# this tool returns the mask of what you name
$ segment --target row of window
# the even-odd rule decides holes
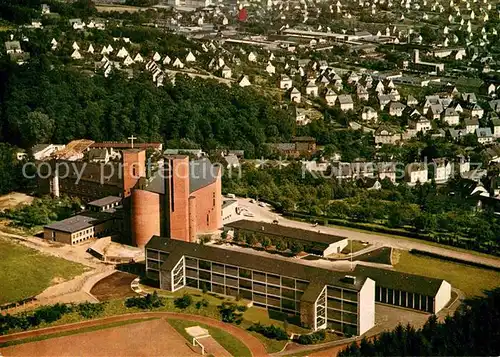
[[[214,283],[233,287],[237,287],[255,291],[255,292],[273,295],[290,299],[299,300],[302,298],[303,292],[284,287],[280,287],[257,282],[246,279],[222,275],[206,271],[189,268],[186,268],[186,277],[203,280]]]
[[[328,308],[333,309],[345,311],[347,311],[351,313],[357,313],[358,309],[358,307],[357,303],[355,303],[338,299],[332,298],[328,298],[327,300],[327,304]]]
[[[186,257],[185,259],[186,267],[197,269],[203,270],[207,272],[211,272],[221,274],[228,276],[245,278],[269,284],[280,285],[293,289],[303,291],[308,287],[308,282],[299,280],[293,278],[289,278],[273,274],[266,273],[238,267],[221,264],[194,258]]]
[[[355,325],[350,324],[346,322],[344,323],[341,322],[328,319],[327,322],[327,328],[332,329],[336,331],[340,331],[349,336],[350,335],[357,335],[357,326]]]
[[[85,237],[78,239],[72,239],[72,243],[70,244],[77,244],[87,240],[93,237],[91,236],[87,236],[89,237]]]
[[[90,228],[89,228],[85,230],[83,230],[73,234],[72,237],[79,237],[93,233],[93,227],[92,227]]]
[[[170,253],[166,252],[159,251],[148,249],[146,252],[147,258],[150,259],[159,260],[157,261],[163,262],[167,259]]]
[[[186,277],[186,286],[209,291],[219,294],[243,298],[261,304],[259,305],[270,306],[283,309],[293,313],[300,311],[300,303],[297,301],[264,294],[242,288],[227,286],[211,282],[199,280],[197,279]]]
[[[358,300],[358,293],[359,292],[340,288],[328,286],[327,291],[328,298],[329,297],[335,298],[357,302]]]
[[[434,299],[429,296],[413,293],[409,293],[405,291],[395,290],[378,286],[376,288],[375,301],[393,305],[425,311],[430,312],[434,312]]]

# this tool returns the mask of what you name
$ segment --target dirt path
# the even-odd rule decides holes
[[[383,235],[366,231],[358,231],[335,226],[318,226],[313,228],[311,224],[292,220],[282,217],[275,213],[270,211],[268,207],[261,207],[254,203],[250,203],[248,199],[239,199],[238,200],[238,206],[248,209],[255,217],[248,217],[235,215],[235,219],[246,219],[271,222],[279,216],[279,224],[292,227],[309,230],[319,230],[323,233],[344,236],[354,240],[365,241],[378,247],[385,245],[391,247],[404,250],[418,249],[424,251],[443,255],[449,257],[456,258],[476,263],[480,263],[500,268],[500,259],[491,256],[483,256],[449,249],[443,246],[438,246],[427,244],[424,241],[420,242],[416,239],[411,239],[397,236]]]
[[[224,323],[220,321],[207,317],[173,312],[145,312],[143,313],[137,313],[115,316],[107,318],[86,321],[77,323],[58,326],[0,336],[0,343],[11,341],[20,340],[28,338],[69,331],[77,330],[86,327],[97,326],[110,323],[132,319],[147,318],[155,317],[162,318],[172,318],[193,321],[205,324],[226,331],[244,343],[251,352],[254,357],[267,356],[266,348],[258,339],[244,330],[233,325]]]

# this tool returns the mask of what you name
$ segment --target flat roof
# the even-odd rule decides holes
[[[218,263],[236,266],[243,268],[250,269],[297,279],[309,282],[315,281],[327,285],[337,286],[358,291],[363,287],[366,278],[358,275],[355,284],[351,284],[341,281],[347,274],[352,275],[352,273],[333,271],[317,267],[296,263],[290,260],[280,260],[244,252],[229,250],[210,245],[204,245],[167,238],[157,236],[153,236],[146,246],[147,249],[154,249],[171,253],[166,261],[162,264],[161,269],[169,271],[173,269],[180,259],[184,256],[213,261]]]
[[[317,243],[330,244],[338,242],[347,239],[347,237],[333,235],[322,233],[316,231],[294,228],[277,224],[247,220],[240,220],[226,224],[225,227],[263,233],[295,239]]]
[[[112,219],[113,217],[112,213],[100,212],[86,212],[81,214],[73,216],[63,220],[49,224],[44,226],[44,228],[52,230],[69,233],[74,233],[94,226],[105,221]]]
[[[108,196],[89,202],[88,205],[100,207],[103,207],[110,204],[119,203],[121,202],[122,198],[117,196]]]

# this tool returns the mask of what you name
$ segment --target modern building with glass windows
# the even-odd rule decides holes
[[[361,335],[373,327],[375,322],[375,301],[401,306],[394,299],[394,286],[376,287],[377,281],[370,274],[383,276],[384,269],[373,268],[375,271],[356,269],[352,272],[340,272],[298,263],[290,259],[277,259],[249,253],[154,236],[146,246],[146,267],[148,277],[159,281],[160,288],[174,292],[187,286],[229,296],[239,297],[252,301],[254,305],[299,316],[303,325],[314,330],[329,328],[351,335]],[[405,285],[414,283],[413,276],[404,274],[399,276],[399,291],[412,290]],[[386,291],[384,296],[388,296],[388,289],[392,289],[392,300],[382,298],[382,291]],[[425,308],[419,302],[418,309],[427,310],[431,306],[426,299]],[[433,309],[439,304],[432,302]],[[413,304],[407,307],[416,308]],[[391,285],[384,280],[385,285]]]

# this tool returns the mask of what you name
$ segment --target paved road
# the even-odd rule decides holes
[[[86,327],[95,326],[133,319],[157,317],[160,318],[173,318],[193,321],[206,324],[223,330],[229,333],[244,343],[251,352],[254,357],[267,356],[266,348],[258,339],[244,330],[233,325],[222,322],[208,317],[171,312],[146,312],[142,313],[137,313],[122,315],[70,324],[57,326],[35,330],[0,336],[0,343],[57,333],[67,331],[77,330]]]
[[[310,230],[318,230],[324,233],[343,236],[356,240],[365,241],[378,246],[388,246],[399,249],[405,250],[416,249],[472,262],[486,264],[495,267],[500,268],[500,259],[490,256],[485,256],[464,252],[457,251],[441,246],[430,245],[415,239],[411,239],[403,237],[375,234],[377,233],[357,231],[335,226],[327,226],[329,227],[319,226],[313,228],[311,224],[292,220],[282,217],[275,213],[270,211],[269,207],[261,207],[256,203],[251,203],[249,199],[238,198],[238,202],[239,206],[247,210],[253,214],[253,218],[242,215],[238,216],[236,214],[237,219],[246,219],[270,222],[278,218],[280,224],[292,227]]]

